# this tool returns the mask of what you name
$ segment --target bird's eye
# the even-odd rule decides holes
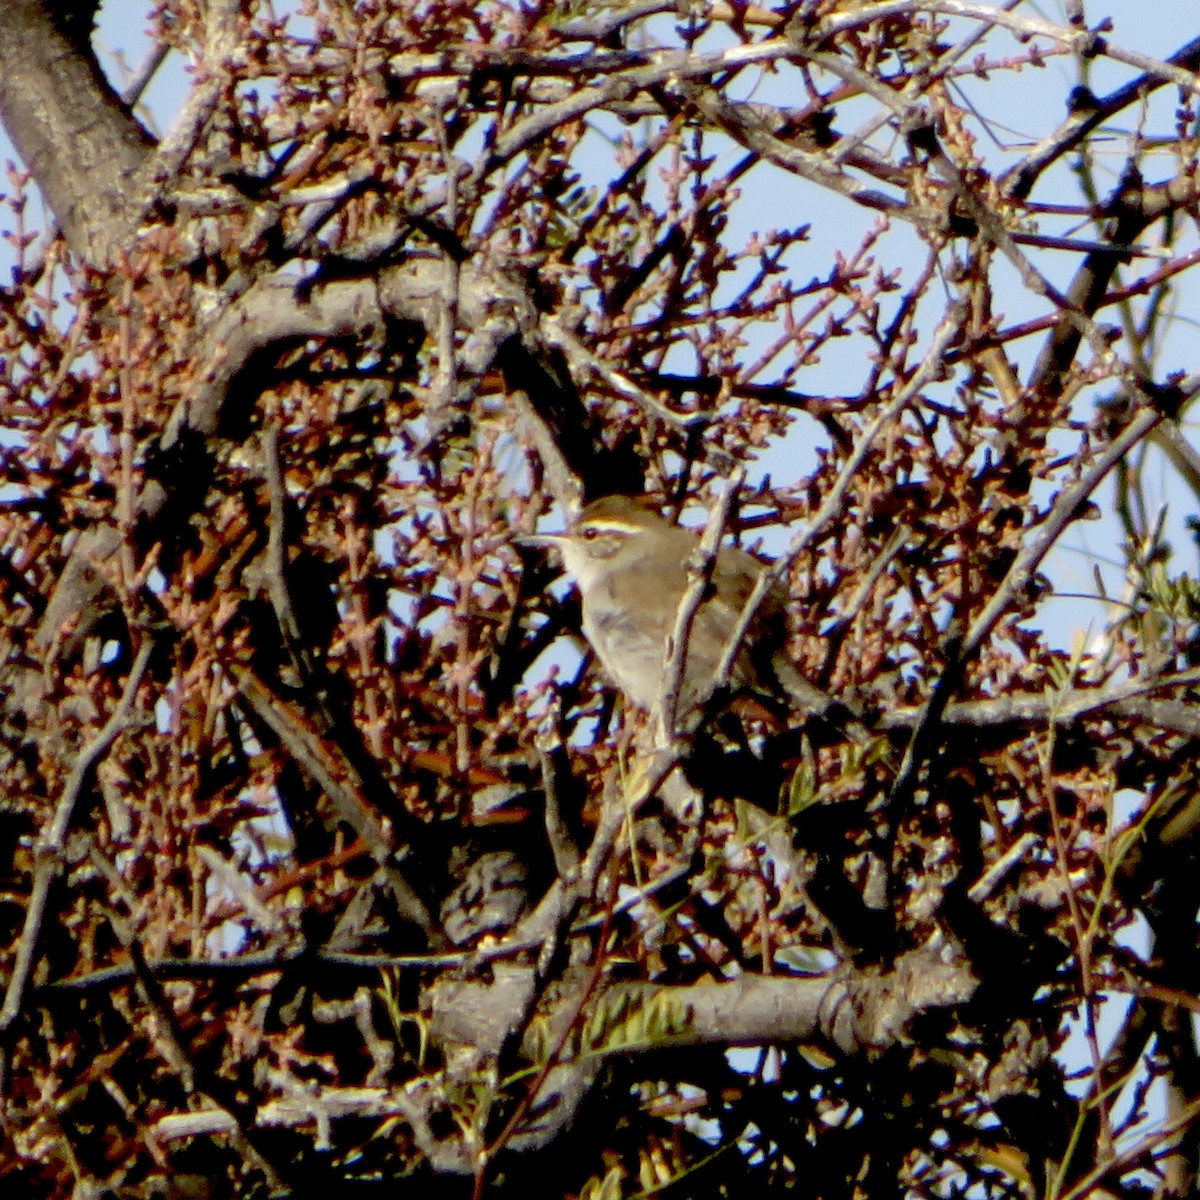
[[[599,535],[599,531],[593,527],[586,527],[581,531],[584,539],[588,541],[594,541]]]

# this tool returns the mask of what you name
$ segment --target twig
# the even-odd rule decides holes
[[[1096,1166],[1079,1180],[1070,1190],[1060,1194],[1060,1200],[1080,1200],[1087,1195],[1096,1195],[1095,1188],[1106,1179],[1137,1163],[1157,1147],[1169,1148],[1173,1139],[1181,1135],[1192,1122],[1200,1118],[1200,1098],[1186,1105],[1172,1118],[1163,1122],[1160,1127],[1126,1148],[1117,1152],[1107,1161]]]
[[[816,538],[844,509],[844,498],[875,440],[913,400],[917,394],[941,370],[945,349],[959,332],[966,312],[965,307],[957,303],[952,305],[934,335],[927,351],[913,376],[880,411],[863,432],[817,513],[770,568],[760,575],[726,644],[717,672],[718,681],[726,679],[747,630],[759,606],[772,587],[782,583],[793,563]]]
[[[1120,434],[1094,459],[1080,477],[1061,492],[1038,532],[1025,543],[1003,580],[953,653],[934,685],[909,738],[901,764],[888,798],[894,811],[893,832],[915,788],[917,775],[930,739],[961,680],[963,670],[1014,601],[1029,586],[1040,563],[1070,523],[1077,518],[1082,505],[1120,459],[1162,421],[1164,415],[1148,405],[1140,410]]]
[[[276,695],[251,671],[238,665],[231,665],[229,671],[238,690],[258,717],[273,731],[299,766],[328,796],[338,813],[363,841],[387,878],[402,914],[425,932],[434,946],[441,946],[444,939],[425,903],[401,870],[397,855],[395,831],[389,824],[379,820],[366,798],[359,773],[337,745],[321,737],[308,720],[291,705]]]
[[[1090,133],[1105,121],[1129,105],[1143,101],[1157,78],[1144,73],[1085,108],[1071,113],[1055,132],[1035,145],[1024,158],[999,176],[997,183],[1015,197],[1022,200],[1032,191],[1034,183],[1049,165],[1073,149]],[[1200,38],[1194,38],[1167,60],[1176,67],[1194,68],[1200,60]]]
[[[628,98],[637,91],[669,82],[692,78],[702,78],[785,57],[794,50],[790,38],[778,37],[706,53],[690,53],[686,51],[662,51],[654,54],[648,62],[645,55],[627,59],[638,64],[615,71],[596,86],[579,89],[560,103],[545,106],[542,112],[516,123],[498,139],[491,153],[479,161],[474,175],[485,179],[499,164],[509,160],[553,129],[584,115],[605,103]]]
[[[132,110],[141,100],[143,94],[160,67],[170,52],[170,46],[161,42],[154,45],[120,92],[121,101]]]
[[[436,954],[395,955],[321,949],[275,950],[211,959],[199,958],[146,960],[141,968],[158,980],[245,980],[267,974],[273,975],[300,964],[316,965],[345,973],[361,973],[374,978],[383,970],[465,969],[468,973],[489,963],[513,957],[538,948],[540,942],[506,941],[504,945],[493,944],[474,949]],[[32,993],[39,996],[113,990],[139,979],[139,970],[129,962],[76,976],[33,986]]]
[[[214,0],[207,15],[202,60],[197,75],[198,81],[184,101],[177,116],[144,168],[149,174],[147,192],[144,198],[144,211],[148,211],[159,198],[168,195],[188,159],[199,145],[223,95],[232,90],[235,65],[240,48],[240,0]]]
[[[894,16],[910,16],[916,13],[929,12],[977,20],[991,27],[1002,27],[1021,37],[1046,37],[1077,53],[1095,51],[1098,39],[1092,30],[1057,24],[1041,18],[1014,14],[991,4],[975,3],[970,0],[883,0],[883,2],[856,5],[823,19],[812,33],[815,38],[824,38]],[[1200,95],[1200,81],[1193,72],[1172,62],[1127,50],[1106,40],[1101,44],[1104,56],[1140,68],[1146,75],[1174,83],[1186,94]]]
[[[675,428],[685,431],[695,426],[707,424],[712,418],[705,412],[678,413],[668,407],[622,372],[603,360],[553,316],[544,316],[541,322],[541,328],[546,341],[562,350],[578,366],[585,367],[597,376],[619,395],[631,400],[648,415],[661,420]]]
[[[685,677],[685,664],[692,626],[705,590],[709,587],[717,553],[733,500],[743,483],[746,473],[744,466],[739,466],[728,478],[711,510],[704,532],[687,566],[688,583],[678,605],[673,626],[664,649],[664,681],[657,712],[657,742],[665,747],[677,736],[676,722],[679,693]],[[706,685],[708,695],[725,679],[726,671],[718,671]],[[689,696],[689,702],[700,708],[707,696]]]
[[[555,865],[556,873],[560,878],[569,877],[578,869],[580,862],[580,852],[565,818],[558,783],[561,769],[568,771],[560,742],[557,747],[551,748],[538,745],[537,750],[545,799],[545,828]]]
[[[457,371],[456,338],[460,330],[461,260],[458,254],[443,252],[442,257],[446,276],[441,296],[442,302],[436,309],[430,332],[434,346],[436,365],[431,386],[433,402],[425,407],[433,436],[450,426],[455,419],[455,404],[458,382]],[[444,111],[433,126],[445,173],[446,187],[444,210],[444,226],[451,230],[457,229],[459,220],[458,170],[446,134],[446,115]]]
[[[67,832],[77,801],[97,761],[129,723],[130,712],[153,650],[153,641],[145,636],[137,653],[118,704],[100,731],[81,751],[70,774],[50,822],[36,845],[33,884],[4,1002],[0,1010],[0,1037],[7,1032],[21,1011],[35,957],[52,883],[62,868]],[[0,1104],[6,1052],[0,1048]]]
[[[1029,848],[1037,843],[1039,837],[1030,831],[1026,831],[993,863],[989,867],[971,887],[968,892],[968,897],[972,902],[980,903],[991,894],[999,882],[1021,859]]]
[[[1052,723],[1057,726],[1067,725],[1089,715],[1120,707],[1128,711],[1138,711],[1130,706],[1132,701],[1169,689],[1200,684],[1200,667],[1151,679],[1137,679],[1108,688],[1083,688],[1074,690],[1066,696],[1020,695],[991,700],[960,701],[947,706],[943,719],[944,723],[969,727],[986,727],[1009,723]],[[898,729],[916,724],[919,709],[897,708],[880,715],[879,724],[882,729]]]
[[[309,687],[312,683],[311,663],[306,653],[287,582],[286,563],[286,496],[280,458],[278,422],[270,421],[261,434],[263,469],[269,501],[268,536],[265,555],[267,593],[275,613],[282,637],[299,679]]]
[[[576,873],[569,879],[557,878],[532,913],[524,917],[511,934],[497,945],[494,952],[503,957],[532,943],[539,945],[538,974],[544,977],[563,931],[569,927],[579,903],[595,894],[597,885],[628,815],[637,812],[658,788],[685,755],[686,748],[679,738],[672,743],[640,760],[637,778],[624,798],[606,797],[593,840]]]
[[[312,707],[328,731],[335,723],[329,700],[327,681],[303,635],[295,610],[289,580],[287,551],[288,505],[279,443],[280,429],[278,422],[272,421],[266,425],[261,436],[263,467],[269,502],[268,538],[264,556],[267,594],[275,613],[282,640],[294,670],[305,692],[313,701]]]
[[[174,1010],[164,994],[160,983],[148,969],[141,947],[136,938],[125,936],[117,932],[131,956],[134,973],[145,1003],[154,1015],[155,1040],[169,1069],[175,1073],[185,1094],[191,1097],[202,1097],[217,1108],[231,1124],[223,1131],[243,1158],[262,1172],[272,1195],[280,1195],[288,1191],[280,1174],[257,1144],[249,1129],[253,1127],[255,1111],[249,1104],[239,1103],[234,1085],[227,1084],[214,1074],[208,1087],[201,1087],[197,1081],[197,1068],[186,1049]],[[219,1099],[214,1090],[227,1092],[228,1102]]]
[[[76,761],[50,823],[35,849],[36,863],[34,881],[24,925],[3,1007],[0,1011],[0,1033],[9,1027],[20,1009],[22,995],[28,979],[52,880],[61,868],[67,830],[80,793],[97,760],[127,726],[128,716],[153,649],[153,642],[147,637],[140,647],[118,704],[101,730],[81,752]]]
[[[867,572],[833,623],[824,630],[824,636],[833,648],[836,640],[835,635],[848,627],[858,616],[879,579],[906,544],[912,533],[911,527],[903,522],[895,529],[882,550],[875,554]]]
[[[977,651],[1016,596],[1027,588],[1040,564],[1068,525],[1078,518],[1082,506],[1120,459],[1165,419],[1160,411],[1147,405],[1139,411],[1125,428],[1109,444],[1074,483],[1067,486],[1057,498],[1049,514],[1036,534],[1026,542],[1014,560],[1004,580],[972,625],[963,642],[959,657],[965,662]]]

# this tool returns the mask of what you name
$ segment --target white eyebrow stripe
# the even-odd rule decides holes
[[[588,519],[579,526],[580,529],[590,529],[600,532],[608,532],[626,534],[632,534],[640,531],[641,526],[612,519]]]

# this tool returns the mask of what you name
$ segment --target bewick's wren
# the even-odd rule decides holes
[[[699,534],[671,523],[637,499],[620,495],[601,498],[584,508],[564,533],[521,538],[523,543],[556,549],[582,597],[583,632],[610,678],[633,703],[651,712],[658,709],[667,683],[667,648],[689,580],[689,566],[698,551]],[[717,550],[709,582],[692,620],[675,709],[679,717],[698,709],[721,681],[738,690],[753,689],[765,693],[790,693],[811,712],[828,708],[829,699],[805,682],[786,657],[786,595],[781,587],[772,587],[764,594],[724,681],[715,678],[727,645],[765,564],[740,548],[725,546]]]

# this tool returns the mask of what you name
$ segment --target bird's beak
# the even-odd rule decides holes
[[[567,535],[560,533],[558,534],[545,534],[521,535],[512,539],[514,543],[524,548],[550,550],[559,548]]]

